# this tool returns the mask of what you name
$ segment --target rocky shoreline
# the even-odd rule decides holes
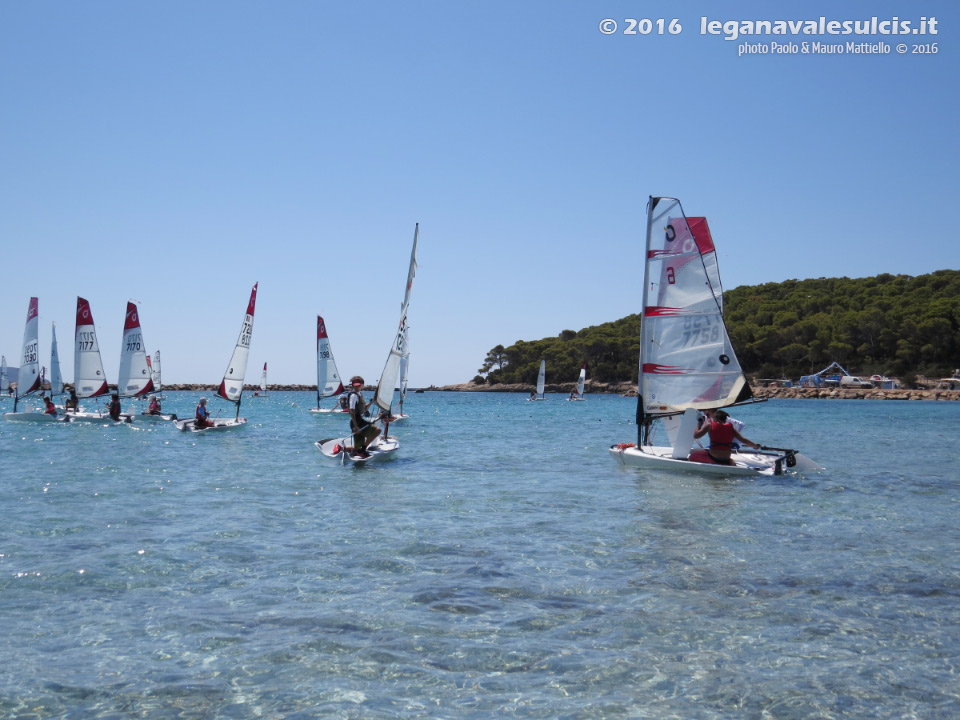
[[[960,390],[951,390],[928,388],[898,389],[826,388],[773,387],[753,387],[755,397],[766,399],[776,398],[789,399],[852,399],[960,401]],[[507,392],[528,394],[534,389],[530,385],[514,384],[477,385],[471,382],[453,385],[439,386],[408,390],[408,394],[424,391],[457,392]],[[636,396],[636,386],[631,383],[588,383],[587,394],[614,394],[628,396]],[[170,384],[163,387],[163,391],[184,391],[206,393],[215,393],[217,385],[195,384]],[[287,384],[283,385],[268,385],[267,392],[293,391],[316,392],[316,385]],[[545,392],[568,394],[575,388],[575,383],[547,384]],[[244,392],[251,395],[260,387],[246,386]],[[369,386],[364,388],[364,392],[373,392],[375,387]]]

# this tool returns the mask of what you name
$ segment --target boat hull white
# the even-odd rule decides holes
[[[92,412],[78,411],[76,412],[69,412],[64,414],[64,420],[71,422],[98,422],[105,421],[131,423],[133,419],[132,415],[125,413],[121,413],[119,421],[113,421],[107,412]]]
[[[39,423],[64,421],[64,417],[51,415],[37,411],[35,412],[11,412],[3,413],[3,419],[8,421],[29,422]]]
[[[175,421],[178,419],[176,414],[160,413],[161,414],[141,413],[135,416],[137,422],[162,422]]]
[[[310,408],[309,412],[313,414],[320,415],[341,414],[349,412],[338,407],[336,408]]]
[[[348,451],[353,445],[352,436],[345,438],[334,438],[318,441],[314,444],[325,457],[339,461],[343,464],[347,462],[358,463],[363,463],[391,458],[399,447],[399,440],[393,436],[384,437],[379,435],[367,448],[368,457],[359,457]]]
[[[732,457],[734,464],[726,465],[704,462],[699,462],[671,457],[672,448],[647,446],[640,448],[631,445],[612,445],[608,452],[622,465],[647,469],[660,469],[723,476],[742,476],[773,475],[791,471],[810,471],[821,469],[815,462],[798,453],[792,453],[792,461],[786,453],[778,452],[735,452]]]
[[[246,425],[248,419],[244,418],[226,419],[228,418],[214,418],[209,421],[213,424],[203,428],[197,428],[195,418],[189,418],[191,419],[175,420],[174,423],[179,430],[200,433],[205,433],[226,430]]]

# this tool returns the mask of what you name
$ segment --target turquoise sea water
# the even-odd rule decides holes
[[[432,393],[408,395],[409,420],[391,427],[402,443],[394,461],[345,468],[322,458],[312,442],[344,432],[346,418],[310,416],[311,394],[278,392],[244,401],[245,428],[214,434],[181,433],[170,424],[113,425],[0,423],[0,718],[954,718],[960,716],[959,403],[876,401],[773,401],[736,411],[753,441],[795,446],[827,468],[819,474],[731,480],[622,468],[607,454],[609,444],[635,440],[634,399],[590,395],[587,402],[526,402],[523,395]],[[169,393],[164,409],[191,415],[199,393]]]

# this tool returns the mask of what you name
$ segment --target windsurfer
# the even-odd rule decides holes
[[[350,424],[353,433],[354,449],[354,455],[363,458],[370,457],[366,447],[381,433],[380,429],[371,424],[365,417],[367,406],[361,392],[364,382],[363,378],[359,376],[352,376],[351,381],[352,389],[349,394],[349,402]]]
[[[707,419],[694,434],[695,440],[709,433],[711,447],[707,450],[699,450],[691,453],[689,459],[693,461],[728,465],[732,464],[731,457],[735,440],[754,448],[759,448],[757,444],[741,435],[731,422],[725,410],[716,410],[711,418]]]

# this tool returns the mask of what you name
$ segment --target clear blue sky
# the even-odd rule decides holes
[[[421,223],[420,264],[410,309],[412,386],[469,381],[491,348],[614,320],[639,310],[645,202],[649,194],[678,196],[689,214],[709,217],[726,288],[796,278],[930,272],[960,266],[960,247],[951,218],[958,195],[958,6],[954,0],[849,2],[505,1],[336,3],[319,0],[165,2],[38,2],[0,2],[0,240],[5,268],[0,286],[0,352],[16,365],[30,295],[39,296],[41,358],[48,360],[50,320],[57,322],[64,379],[71,381],[76,295],[90,299],[108,376],[116,382],[125,302],[138,300],[146,344],[162,351],[165,382],[218,382],[230,357],[252,284],[260,281],[248,381],[269,361],[271,383],[314,383],[315,315],[324,314],[340,371],[375,382],[385,362],[399,314],[415,222]],[[837,20],[938,17],[938,36],[795,37],[794,42],[938,42],[938,54],[738,55],[740,42],[700,33],[700,20],[836,19]],[[624,18],[680,19],[681,34],[623,35]],[[606,37],[598,29],[604,18],[617,19],[622,30]],[[791,37],[744,38],[765,45]]]

